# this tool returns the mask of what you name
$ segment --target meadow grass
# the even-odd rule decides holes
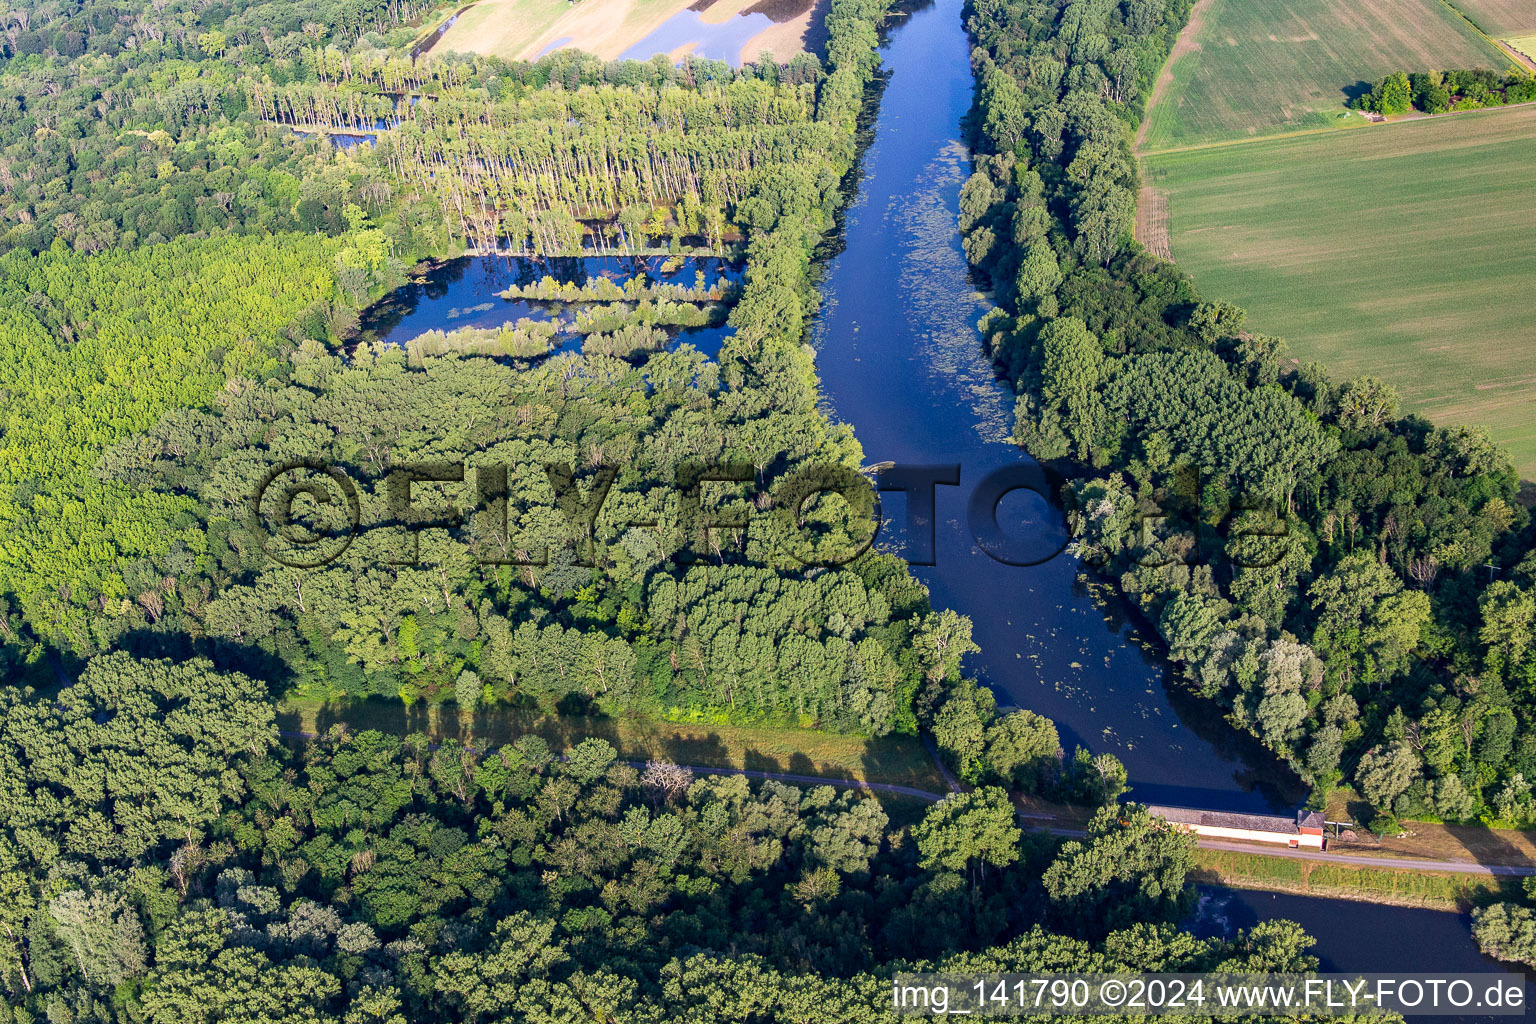
[[[1356,867],[1253,853],[1198,849],[1194,853],[1193,881],[1234,887],[1370,901],[1398,905],[1464,910],[1505,898],[1516,898],[1520,892],[1519,879],[1496,878],[1484,875],[1428,872],[1405,868]]]
[[[464,12],[435,48],[439,51],[477,52],[512,59],[521,58],[530,43],[541,36],[563,14],[571,10],[571,4],[564,0],[481,0],[475,6]]]
[[[1208,0],[1199,7],[1176,51],[1148,115],[1140,147],[1147,152],[1236,138],[1362,125],[1365,119],[1344,109],[1349,98],[1392,71],[1479,67],[1508,68],[1511,62],[1441,0],[1235,0]]]
[[[674,723],[656,720],[537,714],[498,707],[479,712],[466,722],[452,705],[430,705],[420,702],[408,708],[398,701],[366,700],[332,704],[293,699],[279,706],[279,728],[291,732],[320,733],[340,722],[353,732],[370,729],[402,735],[419,731],[435,739],[458,738],[475,745],[498,746],[526,733],[543,736],[556,751],[565,749],[591,736],[608,740],[625,760],[667,759],[678,763],[709,767],[727,767],[810,775],[912,786],[940,794],[948,791],[940,772],[919,738],[906,736],[867,738],[788,727]]]
[[[1536,259],[1529,242],[1536,231],[1536,105],[1393,123],[1355,131],[1275,139],[1150,156],[1143,163],[1148,184],[1169,195],[1172,253],[1204,293],[1246,306],[1250,331],[1286,338],[1294,358],[1322,361],[1338,379],[1370,373],[1397,386],[1406,408],[1439,424],[1481,424],[1505,445],[1525,479],[1536,478],[1536,319],[1531,316]]]
[[[1536,62],[1536,34],[1522,36],[1509,38],[1505,40],[1510,47]]]

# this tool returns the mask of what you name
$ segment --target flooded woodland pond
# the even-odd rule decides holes
[[[514,286],[531,286],[548,277],[562,283],[581,285],[601,276],[620,286],[639,276],[652,284],[694,285],[741,281],[741,271],[729,261],[715,257],[618,256],[584,257],[473,256],[450,260],[432,267],[364,312],[360,326],[361,339],[399,345],[429,330],[450,332],[462,328],[495,328],[524,319],[542,321],[561,318],[569,304],[557,301],[503,297],[501,293]],[[713,358],[733,329],[723,324],[670,330],[673,345],[686,344]],[[582,338],[574,334],[562,334],[557,351],[579,351]]]

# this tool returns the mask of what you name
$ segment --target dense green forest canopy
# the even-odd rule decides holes
[[[750,524],[746,531],[721,530],[713,551],[686,528],[684,467],[733,463],[761,467],[769,485],[802,464],[858,466],[858,449],[814,412],[804,365],[790,359],[748,358],[732,338],[717,365],[686,347],[631,363],[611,356],[565,354],[526,369],[476,358],[442,357],[412,369],[400,349],[360,351],[346,362],[311,345],[290,380],[253,386],[209,413],[181,413],[106,453],[100,473],[145,493],[186,493],[204,516],[205,571],[183,572],[158,618],[137,625],[167,639],[198,634],[263,648],[287,660],[300,690],[322,696],[395,696],[405,689],[436,698],[468,667],[497,692],[552,710],[569,696],[615,714],[636,711],[789,718],[881,735],[909,716],[913,690],[934,666],[916,655],[918,634],[939,628],[920,587],[888,556],[868,556],[848,567],[807,577],[779,537],[781,518],[759,514],[740,484],[710,489],[711,516]],[[445,497],[468,513],[494,472],[507,507],[464,516],[463,529],[409,536],[386,525],[366,531],[335,561],[312,571],[270,561],[243,511],[271,467],[293,456],[343,468],[362,484],[363,523],[392,524],[384,468],[436,462],[468,467],[468,480]],[[561,513],[565,496],[590,503],[604,493],[595,521]],[[419,546],[419,564],[394,567],[402,543]],[[430,430],[442,408],[454,408],[452,421]],[[569,467],[569,479],[552,478],[548,466]],[[253,435],[272,439],[253,450]]]
[[[376,217],[404,259],[507,239],[517,251],[566,252],[588,231],[605,245],[633,248],[683,238],[718,249],[738,222],[764,227],[787,206],[827,211],[828,180],[851,157],[851,128],[871,65],[860,13],[839,14],[851,27],[824,64],[811,55],[738,69],[714,60],[603,62],[580,52],[562,52],[532,63],[447,54],[414,58],[404,49],[417,29],[404,24],[436,5],[420,2],[225,5],[181,3],[134,5],[93,1],[11,11],[0,49],[0,250],[44,251],[59,237],[78,252],[123,249],[185,235],[258,234],[297,230],[338,234],[349,230],[348,204]],[[335,129],[375,132],[392,127],[376,148],[339,149],[312,134]],[[296,143],[293,127],[312,133]]]
[[[1297,970],[1315,966],[1298,927],[1270,922],[1227,943],[1181,934],[1191,841],[1133,805],[1101,809],[1081,840],[1020,832],[1007,789],[1113,804],[1127,781],[1113,757],[1062,756],[1053,724],[1026,711],[1003,715],[962,669],[971,631],[887,555],[822,570],[785,557],[772,532],[779,482],[812,461],[856,474],[862,451],[822,414],[803,327],[816,305],[810,256],[833,224],[875,71],[880,0],[833,0],[824,57],[735,68],[702,60],[609,63],[567,52],[529,63],[408,53],[431,3],[396,0],[253,4],[87,0],[7,11],[0,48],[0,511],[5,685],[0,700],[0,1021],[883,1020],[894,970]],[[1379,387],[1335,388],[1314,370],[1279,381],[1276,348],[1239,335],[1231,309],[1201,306],[1177,273],[1123,246],[1136,186],[1124,134],[1186,11],[1180,3],[1080,1],[976,11],[983,153],[964,197],[968,253],[1000,286],[992,344],[1022,384],[1020,439],[1126,474],[1101,478],[1088,544],[1112,561],[1138,499],[1173,490],[1183,445],[1210,443],[1221,487],[1247,486],[1333,518],[1254,579],[1175,571],[1135,578],[1183,661],[1205,667],[1208,690],[1314,763],[1331,742],[1428,800],[1465,774],[1469,802],[1518,771],[1530,580],[1511,572],[1485,592],[1476,622],[1450,596],[1522,521],[1509,475],[1474,436],[1399,423]],[[368,697],[813,725],[869,735],[926,728],[972,790],[923,811],[832,790],[694,776],[669,763],[624,764],[598,739],[556,753],[532,736],[495,749],[338,730],[307,744],[279,745],[271,701],[290,695]],[[420,337],[402,350],[354,342],[359,309],[400,282],[406,264],[475,247],[553,254],[612,250],[728,253],[745,266],[730,294],[559,294],[585,338],[578,354],[534,322]],[[419,556],[394,565],[371,535],[323,567],[303,572],[270,560],[244,506],[264,472],[292,457],[327,460],[362,482],[360,505],[384,511],[391,466],[461,462],[476,490],[506,468],[506,520],[423,534]],[[693,459],[741,464],[747,486],[717,504],[769,524],[734,549],[634,524],[680,517],[679,465]],[[1420,695],[1432,693],[1468,741],[1422,772]],[[673,343],[668,329],[720,311],[732,332],[715,360]],[[826,541],[852,529],[848,509],[826,500],[802,517]],[[292,129],[377,133],[378,146],[349,149],[292,137]],[[603,488],[605,513],[583,525],[563,511]],[[1381,618],[1361,592],[1395,600],[1420,628]],[[1366,698],[1386,690],[1401,713],[1385,722]],[[1210,393],[1160,405],[1171,381]],[[1395,478],[1393,529],[1378,489]]]
[[[85,3],[22,5],[7,9],[0,49],[0,249],[46,250],[57,236],[79,251],[125,248],[187,234],[346,229],[342,206],[377,194],[378,184],[325,144],[294,145],[288,132],[266,129],[251,110],[250,83],[273,76],[282,81],[315,79],[315,54],[333,51],[380,53],[404,44],[415,31],[403,24],[433,6],[421,0],[355,0],[241,5],[193,3],[128,4],[91,0]]]
[[[670,763],[626,764],[604,740],[588,739],[561,753],[531,735],[492,750],[339,730],[294,750],[278,744],[262,684],[199,660],[137,660],[122,653],[101,656],[57,698],[9,691],[0,731],[0,1021],[306,1022],[501,1021],[871,1021],[891,1019],[889,979],[896,970],[1290,971],[1316,968],[1296,925],[1269,921],[1229,941],[1197,939],[1173,926],[1193,895],[1184,885],[1192,840],[1134,806],[1105,807],[1080,841],[1021,834],[1006,794],[991,787],[953,796],[924,812],[845,791],[702,776]]]
[[[480,117],[497,131],[525,123],[531,138],[581,118],[592,122],[582,137],[608,147],[622,139],[646,152],[676,136],[717,155],[730,150],[733,131],[782,126],[789,151],[765,139],[764,158],[776,174],[712,174],[708,210],[694,191],[703,173],[645,160],[632,169],[628,149],[578,183],[628,205],[606,211],[617,235],[648,245],[651,233],[698,231],[739,256],[749,231],[764,236],[749,252],[760,284],[742,299],[733,327],[751,351],[781,327],[785,338],[764,361],[794,361],[810,387],[797,331],[813,301],[805,252],[829,225],[841,173],[852,162],[852,118],[872,69],[872,8],[849,3],[828,59],[739,73],[721,64],[604,64],[579,53],[527,65],[431,58],[407,84],[372,80],[393,75],[413,5],[211,8],[159,4],[135,12],[101,4],[16,13],[0,76],[17,90],[17,105],[0,113],[0,132],[12,132],[5,214],[15,222],[7,238],[4,409],[8,449],[0,511],[17,529],[3,554],[7,633],[88,653],[109,646],[139,618],[157,620],[164,595],[209,549],[191,526],[185,493],[136,495],[102,472],[86,477],[104,449],[171,410],[216,407],[266,379],[290,379],[307,341],[333,347],[354,332],[357,308],[401,281],[402,266],[427,251],[452,252],[496,236],[553,167],[531,161],[458,183],[474,191],[473,209],[492,209],[489,236],[474,235],[476,220],[449,216],[465,190],[433,191],[447,180],[447,139]],[[291,85],[347,94],[356,82],[374,96],[386,85],[414,90],[399,140],[357,156],[291,138],[256,109]],[[591,353],[631,357],[660,347],[656,326],[713,322],[722,313],[657,294],[621,316],[595,306],[574,316]],[[424,337],[411,346],[412,360],[447,352],[536,356],[548,347],[540,329],[512,324],[493,336]],[[546,216],[516,243],[551,251],[579,243]],[[438,171],[397,158],[407,145]],[[87,39],[85,52],[62,38],[78,32]],[[145,595],[154,604],[145,617],[132,608]]]
[[[864,797],[622,764],[601,740],[556,754],[530,736],[496,751],[341,731],[298,750],[278,746],[272,701],[280,695],[450,701],[466,715],[482,704],[803,724],[872,735],[927,726],[966,779],[1112,802],[1125,785],[1118,763],[1082,753],[1064,767],[1054,726],[1028,711],[999,716],[988,693],[962,677],[969,621],[938,611],[896,558],[870,554],[831,570],[786,556],[770,531],[712,547],[687,528],[685,464],[743,465],[747,490],[717,494],[722,512],[765,513],[782,501],[823,547],[851,529],[846,506],[792,503],[777,480],[807,462],[858,478],[859,446],[821,414],[803,325],[816,303],[809,262],[842,195],[883,4],[840,0],[829,15],[828,59],[737,71],[700,62],[606,65],[578,55],[530,65],[378,57],[412,7],[60,9],[18,18],[1,76],[18,101],[5,111],[4,374],[4,715],[0,722],[0,1020],[19,1021],[787,1020],[884,1017],[886,977],[901,963],[1041,964],[1310,964],[1297,928],[1269,927],[1230,944],[1179,937],[1187,842],[1145,816],[1104,815],[1087,847],[1154,833],[1171,841],[1160,887],[1140,894],[1105,875],[1106,858],[1072,855],[1049,893],[1035,885],[1054,844],[1022,837],[1003,788],[954,797],[912,829]],[[580,211],[600,247],[699,246],[745,259],[739,286],[581,291],[541,282],[583,344],[556,353],[556,327],[535,321],[416,337],[402,348],[355,344],[358,308],[400,282],[406,261],[484,243],[553,252],[581,246]],[[310,572],[269,559],[247,501],[273,466],[293,458],[330,462],[363,482],[361,506],[390,514],[387,470],[424,461],[464,465],[479,492],[504,495],[502,517],[424,536],[417,558],[393,559],[386,530]],[[377,150],[352,155],[289,139],[266,121],[393,126]],[[715,360],[669,342],[673,327],[717,320],[727,303],[730,335]],[[1083,924],[1108,889],[1139,924],[1119,937]],[[601,492],[602,516],[568,516]]]
[[[1041,459],[1073,459],[1083,470],[1070,495],[1081,554],[1115,576],[1155,622],[1190,686],[1228,709],[1230,719],[1290,761],[1323,799],[1338,782],[1350,782],[1389,826],[1392,815],[1536,822],[1530,779],[1536,776],[1536,554],[1514,471],[1481,431],[1401,416],[1393,388],[1372,378],[1335,382],[1319,367],[1286,360],[1282,341],[1245,331],[1243,310],[1201,298],[1175,266],[1152,256],[1130,238],[1139,178],[1129,144],[1156,74],[1188,12],[1187,0],[1072,0],[1049,3],[973,0],[968,14],[978,89],[971,127],[979,152],[960,201],[966,251],[999,303],[980,325],[1018,392],[1016,438]],[[1405,99],[1440,88],[1491,104],[1500,81],[1488,73],[1401,76]]]
[[[1055,728],[1035,715],[998,716],[986,691],[960,682],[970,623],[934,610],[899,561],[873,554],[824,572],[804,554],[848,549],[857,518],[835,498],[802,504],[781,482],[806,465],[858,481],[859,447],[817,409],[815,370],[801,337],[816,302],[809,255],[829,228],[855,153],[855,122],[873,73],[879,3],[846,0],[829,14],[827,56],[735,69],[709,61],[604,63],[577,52],[530,63],[390,56],[404,32],[350,31],[348,19],[262,25],[260,9],[243,12],[241,26],[189,25],[177,6],[118,20],[84,59],[53,46],[13,49],[3,70],[29,97],[9,122],[18,133],[70,120],[62,191],[21,182],[6,283],[15,296],[5,334],[18,357],[7,372],[12,540],[3,553],[7,656],[41,684],[65,661],[121,647],[184,657],[200,652],[271,682],[280,693],[323,699],[374,697],[809,725],[873,735],[930,725],[964,777],[1099,795],[1123,788],[1123,771],[1104,758],[1059,766]],[[342,355],[362,305],[399,282],[416,255],[498,245],[516,254],[683,246],[745,258],[739,285],[577,287],[550,279],[522,292],[566,304],[559,328],[582,336],[581,353],[556,352],[556,328],[533,321],[409,338],[402,350],[359,345]],[[322,460],[365,482],[362,503],[372,522],[389,518],[388,471],[421,460],[462,464],[467,491],[511,490],[499,529],[475,515],[449,537],[429,532],[421,558],[397,565],[398,536],[377,530],[322,569],[297,569],[274,560],[246,507],[271,468],[291,459]],[[125,159],[166,145],[186,157],[155,165],[154,181],[183,181],[192,217],[161,230],[136,230],[127,210],[94,201],[116,179],[82,156],[99,143]],[[723,542],[688,529],[689,465],[748,466],[746,487],[720,493],[721,515],[753,518],[753,528]],[[285,137],[283,126],[383,128],[378,148],[332,153]],[[669,343],[671,329],[718,322],[725,315],[731,335],[715,361]],[[217,163],[211,139],[282,140],[270,161]],[[174,109],[172,82],[199,82],[201,103]],[[604,510],[595,521],[565,514],[597,494]],[[119,179],[147,182],[143,163],[119,167]],[[228,190],[204,196],[205,176],[214,173]],[[66,233],[99,221],[108,237]],[[774,503],[797,509],[793,531]]]
[[[91,472],[106,447],[154,424],[171,410],[210,405],[231,379],[258,379],[280,371],[279,348],[306,331],[323,335],[334,308],[337,267],[352,266],[366,279],[389,280],[394,267],[375,231],[361,231],[349,246],[344,240],[300,234],[177,241],[130,251],[83,254],[58,244],[36,257],[14,252],[0,258],[0,525],[0,591],[14,602],[37,639],[59,639],[87,651],[102,643],[94,619],[116,615],[122,602],[133,602],[151,581],[183,573],[205,546],[188,518],[192,505],[185,494],[149,494]]]

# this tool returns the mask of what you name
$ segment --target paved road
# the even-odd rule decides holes
[[[1200,848],[1245,852],[1348,865],[1520,877],[1536,875],[1536,868],[1524,866],[1490,865],[1460,861],[1439,861],[1386,857],[1376,857],[1291,849],[1283,847],[1273,849],[1217,840],[1200,840]]]

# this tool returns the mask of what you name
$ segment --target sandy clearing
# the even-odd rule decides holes
[[[458,51],[494,55],[509,59],[519,59],[529,39],[537,36],[570,6],[562,0],[482,0],[462,14],[434,48],[434,52]]]
[[[830,6],[830,0],[816,0],[815,5],[790,20],[776,24],[753,37],[742,47],[741,58],[744,62],[755,61],[763,50],[771,52],[777,61],[784,62],[801,52],[822,52],[826,42],[825,18]]]
[[[775,22],[746,42],[739,54],[743,61],[754,61],[764,49],[783,62],[803,51],[820,51],[826,44],[825,19],[830,0],[580,0],[484,0],[471,6],[434,49],[494,55],[512,60],[536,60],[543,52],[561,48],[580,49],[614,61],[673,17],[691,9],[703,25],[720,26],[743,14],[764,14]],[[683,42],[669,54],[678,61],[691,47]]]
[[[740,14],[753,4],[756,0],[715,0],[705,8],[699,11],[701,21],[708,24],[721,24]],[[697,4],[694,4],[692,9],[697,9]]]
[[[825,43],[824,19],[830,0],[768,0],[582,0],[574,5],[566,0],[482,0],[463,15],[435,48],[496,55],[509,59],[534,60],[545,50],[560,47],[579,48],[606,60],[616,59],[675,16],[692,8],[704,24],[721,25],[745,13],[765,13],[771,18],[787,18],[751,38],[741,51],[743,60],[754,61],[762,50],[769,50],[781,61],[807,49],[820,49]],[[684,43],[670,53],[675,60],[691,48]]]
[[[563,0],[482,0],[446,34],[438,49],[492,54],[509,59],[535,60],[543,50],[557,43],[590,52],[604,59],[615,59],[669,18],[686,9],[690,0],[583,0],[575,5]],[[715,7],[730,8],[741,0],[720,0]]]
[[[661,3],[635,0],[582,0],[559,18],[539,37],[529,44],[520,56],[529,60],[542,48],[555,40],[568,37],[571,41],[570,46],[587,51],[607,60],[615,59],[671,17],[688,7],[686,0],[670,0]]]

